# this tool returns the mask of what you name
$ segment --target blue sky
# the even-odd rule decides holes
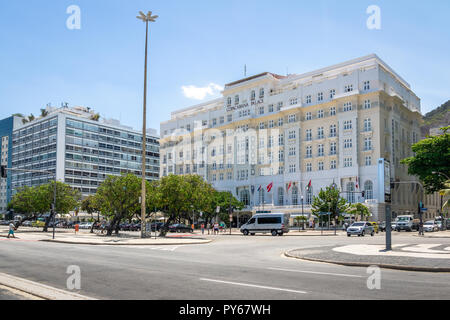
[[[122,123],[138,128],[142,126],[144,24],[135,18],[138,12],[150,10],[161,17],[151,27],[149,75],[149,126],[159,129],[159,122],[170,119],[170,112],[202,102],[192,98],[198,91],[188,90],[189,99],[182,88],[192,86],[203,88],[213,84],[220,86],[243,77],[245,63],[248,76],[267,71],[282,74],[307,72],[375,52],[409,83],[422,101],[422,112],[426,113],[450,99],[450,30],[448,23],[450,4],[448,0],[423,1],[329,0],[306,1],[300,0],[220,0],[164,1],[124,0],[0,0],[0,119],[17,112],[39,114],[39,109],[50,103],[57,107],[63,102],[91,107],[103,116],[120,119]],[[366,26],[368,5],[378,5],[381,9],[381,30],[369,30]],[[65,10],[71,5],[78,5],[81,10],[81,30],[70,30],[65,26],[69,15]],[[211,95],[204,96],[205,100],[218,97],[217,86],[211,85]]]

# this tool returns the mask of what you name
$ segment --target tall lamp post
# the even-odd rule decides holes
[[[441,231],[447,230],[446,229],[446,221],[444,218],[444,214],[442,209],[443,203],[443,195],[444,194],[440,193],[440,207],[439,211],[441,212]],[[435,174],[440,175],[446,177],[449,181],[450,179],[445,173],[439,172],[433,171],[432,174]]]
[[[147,234],[146,231],[146,167],[146,111],[147,89],[147,71],[148,49],[148,22],[155,22],[158,17],[157,15],[153,16],[151,11],[149,11],[146,16],[142,11],[139,11],[140,16],[136,17],[146,23],[146,28],[145,53],[145,63],[144,86],[143,111],[143,126],[142,153],[142,176],[141,199],[141,238],[145,238]]]

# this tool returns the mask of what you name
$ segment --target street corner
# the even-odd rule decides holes
[[[428,272],[450,272],[450,244],[434,243],[436,244],[402,244],[394,245],[392,251],[386,251],[384,245],[355,244],[340,246],[329,246],[313,248],[292,250],[285,252],[285,257],[300,259],[308,261],[329,263],[347,266],[362,267],[367,267],[375,265],[381,268],[409,271]]]

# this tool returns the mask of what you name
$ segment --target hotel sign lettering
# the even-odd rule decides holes
[[[251,104],[247,103],[249,102],[241,104],[232,106],[227,106],[227,112],[238,110],[249,107],[250,106],[256,106],[264,103],[264,99],[260,99],[258,100],[254,100],[249,103]]]

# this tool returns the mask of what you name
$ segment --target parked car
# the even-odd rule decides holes
[[[140,231],[141,229],[141,223],[132,223],[131,225],[130,223],[129,230],[132,231]]]
[[[399,232],[405,230],[409,232],[420,229],[419,228],[418,221],[414,219],[415,218],[411,215],[406,215],[402,216],[398,216],[395,230]]]
[[[10,222],[5,220],[1,220],[3,221],[0,221],[0,225],[9,225]]]
[[[273,236],[282,235],[289,232],[289,225],[290,215],[281,213],[276,213],[272,214],[257,214],[252,217],[247,223],[240,227],[240,231],[243,235],[247,236],[248,234],[253,235],[257,233],[262,233],[264,234],[269,233]]]
[[[347,229],[347,236],[351,238],[351,235],[356,235],[364,237],[367,234],[371,234],[369,235],[374,236],[375,233],[373,225],[369,222],[357,222],[353,224]]]
[[[435,221],[431,220],[425,222],[423,228],[425,233],[426,232],[433,232],[438,231],[440,230],[438,225],[437,225]]]
[[[45,222],[43,221],[38,220],[33,222],[32,223],[32,227],[36,227],[40,228],[45,226]]]
[[[160,231],[162,227],[165,224],[161,222],[156,222],[158,223],[152,223],[151,226],[151,231],[155,232],[156,231]]]
[[[174,224],[169,226],[169,232],[185,233],[187,232],[192,233],[193,231],[193,229],[189,226],[184,225],[186,224]]]
[[[79,226],[80,229],[91,229],[91,228],[93,224],[92,222],[83,222],[85,223],[80,223]]]
[[[23,222],[22,226],[27,227],[32,227],[32,221],[28,221],[30,220]]]

